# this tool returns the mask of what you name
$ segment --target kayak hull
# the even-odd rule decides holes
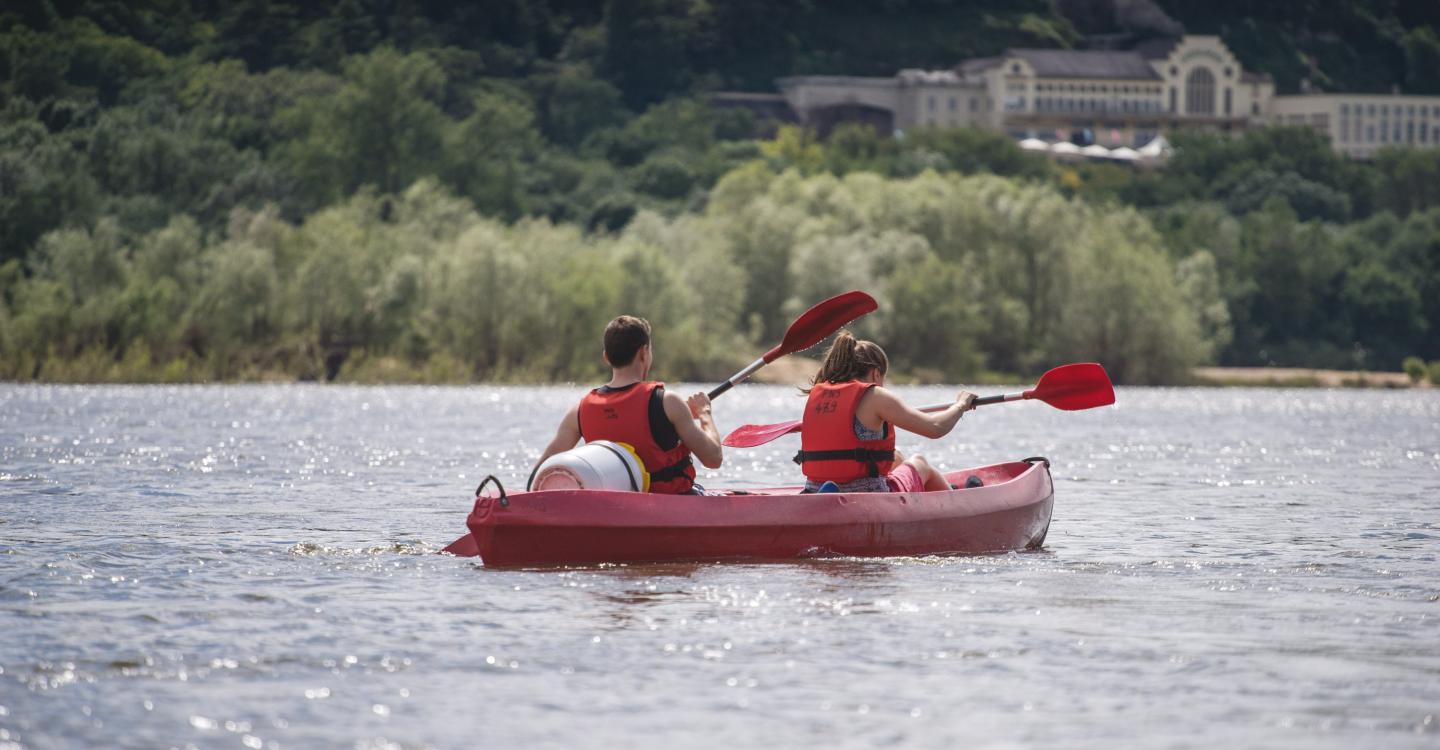
[[[980,476],[983,487],[916,493],[799,493],[799,488],[777,488],[722,495],[694,496],[584,490],[545,491],[510,494],[504,503],[493,497],[478,497],[466,524],[471,533],[445,550],[458,554],[478,554],[486,566],[525,566],[690,560],[785,559],[839,556],[900,556],[983,553],[1038,548],[1043,544],[1053,510],[1053,485],[1046,461],[1004,463],[948,473],[951,483],[962,485],[969,476]]]

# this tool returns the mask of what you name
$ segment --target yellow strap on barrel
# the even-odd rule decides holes
[[[641,459],[633,446],[627,443],[621,442],[615,443],[624,448],[634,457],[636,464],[639,468],[642,481],[642,492],[649,492],[650,486],[650,475]]]

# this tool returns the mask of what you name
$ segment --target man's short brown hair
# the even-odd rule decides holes
[[[649,344],[651,327],[645,319],[627,315],[622,315],[609,322],[604,333],[604,352],[611,366],[617,368],[626,366],[632,363],[640,348]]]

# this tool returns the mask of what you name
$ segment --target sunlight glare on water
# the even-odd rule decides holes
[[[500,571],[435,552],[461,534],[472,488],[490,472],[517,489],[579,388],[274,386],[86,387],[0,386],[0,747],[633,747],[746,746],[1197,747],[1436,747],[1440,706],[1440,392],[1121,388],[1116,408],[1065,413],[1034,403],[982,408],[941,442],[902,437],[900,446],[953,469],[1043,454],[1054,462],[1056,511],[1044,551],[979,557],[816,560],[758,564],[691,563]],[[729,450],[723,471],[701,474],[706,485],[752,487],[795,483],[794,436],[751,450]],[[795,418],[799,403],[792,388],[744,386],[715,404],[720,428]],[[953,388],[900,388],[913,404],[947,399]]]

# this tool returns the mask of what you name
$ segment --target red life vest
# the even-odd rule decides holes
[[[605,387],[594,389],[583,397],[578,410],[578,418],[581,435],[586,441],[603,440],[626,443],[632,446],[650,475],[650,493],[685,494],[692,488],[695,472],[690,452],[681,441],[663,409],[664,383],[647,381],[616,389]]]
[[[795,457],[807,478],[817,483],[827,481],[842,483],[865,477],[881,477],[889,472],[894,462],[895,435],[888,424],[883,425],[881,440],[862,440],[856,437],[854,429],[856,413],[860,400],[875,385],[856,381],[840,383],[818,383],[810,391],[802,421],[801,451]]]

